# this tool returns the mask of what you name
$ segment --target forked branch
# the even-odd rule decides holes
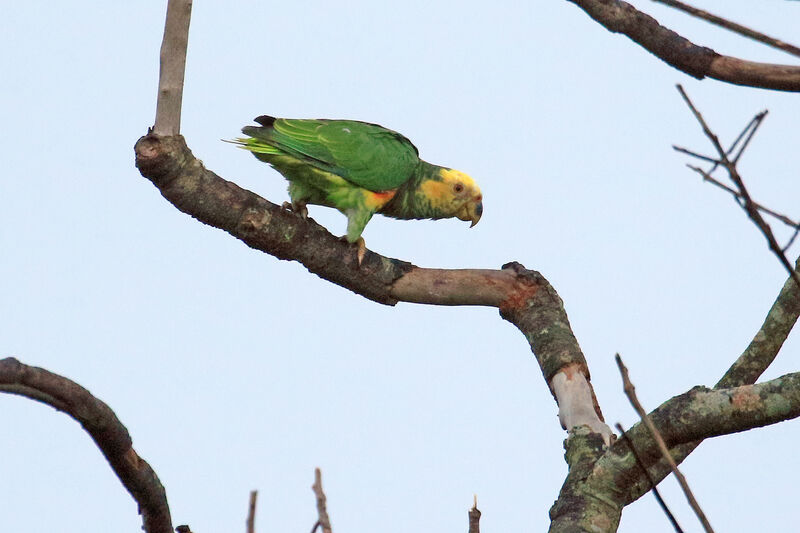
[[[764,236],[770,249],[776,256],[793,279],[800,287],[800,278],[785,255],[785,248],[779,245],[770,226],[761,215],[761,206],[753,200],[737,168],[737,163],[766,115],[766,111],[757,114],[735,141],[730,150],[726,151],[722,146],[718,137],[710,128],[703,116],[695,106],[681,85],[676,87],[717,153],[717,158],[704,156],[680,147],[673,147],[678,151],[705,161],[713,163],[712,169],[706,171],[698,167],[689,165],[691,169],[701,174],[705,180],[714,183],[719,183],[711,175],[714,169],[722,166],[728,173],[729,177],[735,188],[735,197],[740,206]],[[741,139],[744,139],[735,157],[729,157]]]

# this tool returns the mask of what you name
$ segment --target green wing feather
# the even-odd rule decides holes
[[[275,156],[290,156],[318,169],[335,174],[357,186],[375,192],[395,189],[410,179],[420,163],[417,150],[411,142],[401,134],[374,124],[359,121],[315,119],[279,119],[263,116],[256,119],[262,126],[247,126],[241,131],[252,138],[243,140],[246,148],[268,163]]]

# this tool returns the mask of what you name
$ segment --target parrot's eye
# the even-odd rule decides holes
[[[459,183],[456,183],[454,186],[454,192],[456,193],[460,193],[462,192],[464,188],[463,184]]]

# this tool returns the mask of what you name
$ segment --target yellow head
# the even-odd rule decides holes
[[[456,217],[461,220],[471,221],[471,227],[478,223],[483,213],[481,190],[470,176],[457,170],[439,167],[437,179],[426,180],[421,185],[422,192],[429,201],[432,208],[442,215],[436,218]]]

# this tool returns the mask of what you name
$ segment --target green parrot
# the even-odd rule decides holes
[[[364,255],[365,244],[361,235],[366,225],[375,213],[399,219],[437,219],[454,217],[477,224],[482,214],[482,193],[473,179],[463,172],[431,164],[420,159],[416,147],[403,135],[375,124],[358,121],[345,120],[276,118],[264,115],[253,119],[261,126],[246,126],[241,130],[248,138],[237,138],[233,142],[252,152],[256,158],[271,165],[289,181],[288,191],[292,203],[283,205],[307,217],[306,204],[320,205],[338,209],[348,218],[346,241],[357,244],[359,264]]]

